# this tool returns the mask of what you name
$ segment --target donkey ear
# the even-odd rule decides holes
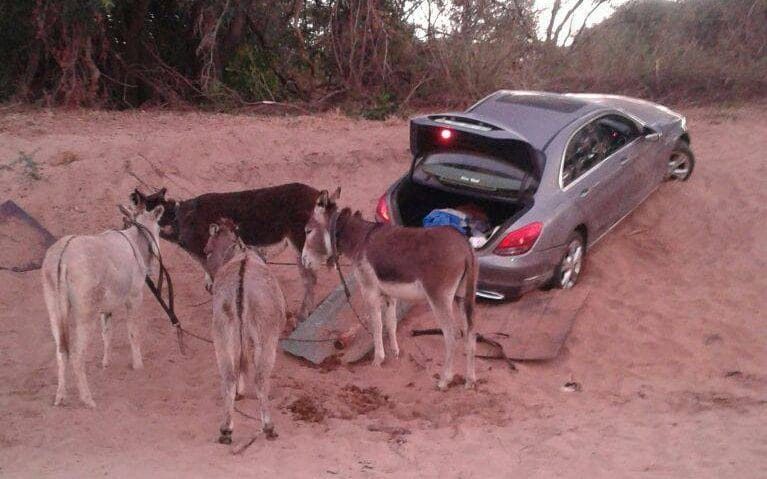
[[[317,200],[316,204],[321,207],[326,208],[328,207],[330,202],[329,198],[329,194],[327,190],[322,190]]]
[[[339,185],[336,190],[334,192],[330,197],[330,201],[333,202],[337,201],[340,197],[341,193],[341,188]]]
[[[125,218],[129,219],[133,219],[135,213],[134,212],[130,207],[127,207],[123,205],[118,205],[118,208],[121,213]]]
[[[130,195],[130,199],[133,205],[138,206],[145,203],[146,197],[146,196],[141,193],[138,189],[134,189],[134,190]]]
[[[209,227],[209,236],[213,237],[217,235],[219,231],[219,225],[215,223],[211,223]]]
[[[166,187],[162,187],[157,193],[158,197],[162,200],[166,199],[165,198],[165,194],[167,193],[167,189]]]
[[[164,212],[164,207],[161,205],[157,205],[150,213],[155,221],[159,220],[162,216]]]

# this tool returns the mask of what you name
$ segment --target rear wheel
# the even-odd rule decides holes
[[[576,231],[571,234],[568,240],[566,249],[562,259],[556,269],[551,281],[550,287],[564,289],[569,289],[575,286],[580,276],[583,266],[586,251],[584,237],[580,232]]]
[[[668,168],[667,179],[685,181],[691,176],[695,165],[695,156],[686,141],[680,139],[677,142],[669,159]]]

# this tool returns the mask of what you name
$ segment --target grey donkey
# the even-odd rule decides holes
[[[259,402],[262,427],[268,439],[277,438],[269,411],[268,398],[270,387],[270,377],[275,361],[279,337],[286,324],[286,303],[278,282],[260,256],[246,246],[239,238],[236,225],[230,219],[224,218],[209,226],[209,237],[204,250],[206,258],[204,264],[206,271],[212,279],[213,309],[212,334],[219,371],[221,376],[224,405],[224,418],[220,428],[219,443],[232,444],[234,400],[244,392],[248,363],[252,360],[255,393]]]
[[[90,333],[99,317],[104,346],[102,366],[107,367],[109,363],[113,312],[123,308],[127,310],[127,323],[132,354],[133,369],[143,369],[138,322],[132,313],[141,304],[146,276],[157,268],[160,253],[158,220],[163,215],[163,207],[159,206],[151,211],[122,211],[131,226],[123,230],[110,230],[94,236],[64,236],[48,249],[42,265],[42,278],[44,295],[56,348],[58,372],[58,384],[54,405],[60,405],[66,396],[66,366],[71,360],[81,400],[90,407],[96,407],[86,378],[85,353]]]

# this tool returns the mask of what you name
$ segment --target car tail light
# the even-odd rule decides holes
[[[387,201],[387,195],[383,194],[378,201],[375,214],[376,221],[380,223],[391,223],[391,218]]]
[[[541,222],[533,222],[507,234],[494,250],[495,254],[503,256],[511,256],[523,254],[531,249],[540,235],[543,225]]]
[[[444,128],[440,130],[439,135],[442,140],[446,142],[450,140],[453,136],[453,131],[449,129],[444,129]]]

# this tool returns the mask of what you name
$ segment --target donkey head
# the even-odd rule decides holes
[[[167,189],[163,187],[157,192],[146,195],[135,189],[130,195],[130,199],[133,205],[137,209],[153,210],[158,206],[162,205],[165,211],[159,221],[161,237],[173,241],[177,240],[179,235],[177,219],[176,216],[179,202],[165,197]]]
[[[333,218],[337,218],[336,213],[338,209],[336,202],[340,197],[340,186],[332,195],[326,190],[321,191],[314,208],[312,215],[306,225],[305,230],[306,237],[301,257],[302,264],[307,268],[314,269],[323,264],[331,265],[332,256],[336,253],[335,246]]]
[[[152,239],[149,239],[149,247],[155,256],[160,254],[158,249],[159,245],[157,242],[160,229],[159,221],[163,214],[165,209],[161,204],[151,210],[147,210],[143,208],[137,208],[132,206],[118,205],[118,208],[123,216],[124,227],[128,228],[136,224],[140,225],[145,232],[149,232],[152,236]]]
[[[244,245],[240,239],[238,233],[238,227],[230,218],[222,218],[216,223],[212,223],[209,228],[209,237],[204,249],[205,257],[204,267],[207,273],[212,277],[214,277],[219,268],[230,260],[235,254],[237,249],[244,249]]]

